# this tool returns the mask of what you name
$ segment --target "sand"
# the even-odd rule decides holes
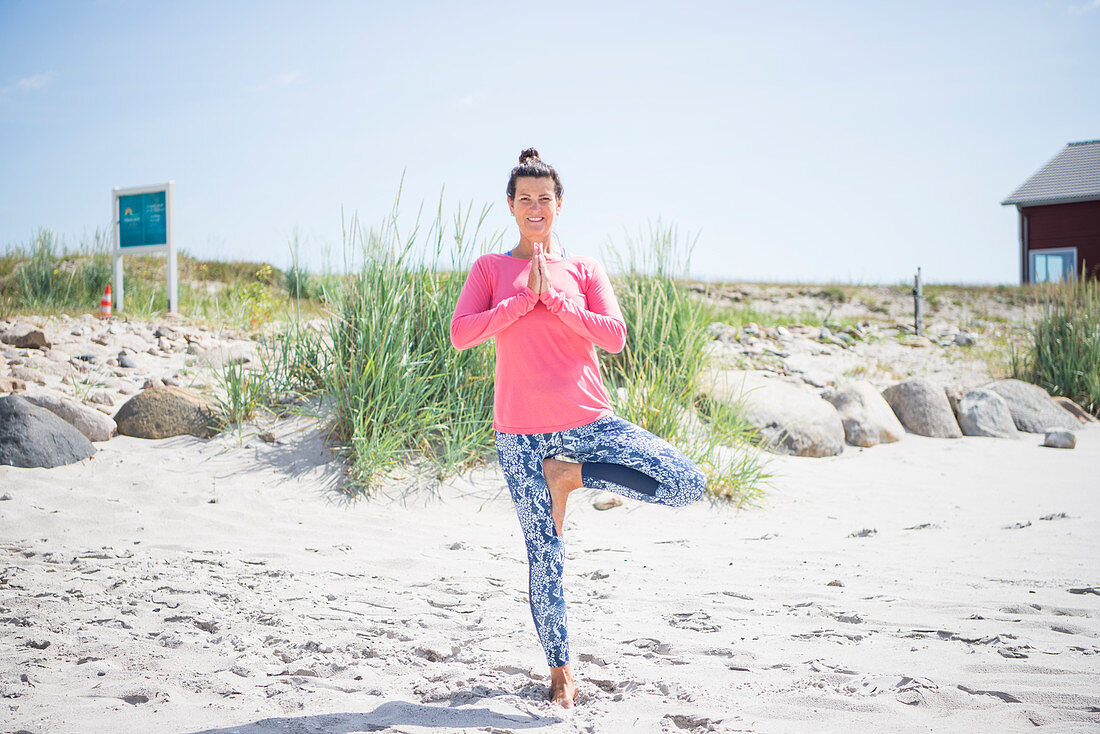
[[[438,485],[349,504],[336,489],[341,476],[312,422],[299,418],[278,423],[274,445],[244,434],[150,441],[117,436],[86,462],[50,470],[0,469],[0,730],[35,732],[521,732],[1082,732],[1100,730],[1100,427],[1081,428],[1076,450],[1043,449],[1041,438],[936,440],[908,434],[903,441],[824,459],[774,457],[768,505],[742,511],[706,502],[678,510],[632,504],[599,513],[589,492],[573,495],[567,520],[567,593],[574,664],[583,698],[571,713],[546,702],[547,671],[526,604],[526,555],[500,473],[492,465]]]

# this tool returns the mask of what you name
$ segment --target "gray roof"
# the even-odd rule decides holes
[[[1100,140],[1068,143],[1058,154],[1032,175],[1001,204],[1028,206],[1100,199]]]

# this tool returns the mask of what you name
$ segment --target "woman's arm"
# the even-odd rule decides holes
[[[608,352],[617,353],[625,346],[626,326],[609,280],[601,267],[596,263],[588,272],[588,281],[585,293],[588,309],[578,306],[551,285],[539,296],[551,313],[555,314],[574,331]]]
[[[483,264],[478,259],[469,273],[458,299],[452,320],[450,330],[452,344],[459,350],[467,349],[487,340],[503,330],[530,311],[540,297],[529,287],[514,296],[503,300],[493,307],[491,281]]]

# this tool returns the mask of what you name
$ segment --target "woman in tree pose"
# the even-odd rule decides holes
[[[564,707],[572,707],[577,690],[570,667],[564,594],[562,528],[569,493],[583,486],[611,491],[632,499],[669,506],[683,506],[698,500],[705,491],[705,476],[690,460],[666,441],[615,415],[600,374],[596,346],[616,354],[625,346],[625,323],[607,276],[596,260],[582,256],[564,257],[551,238],[554,221],[561,209],[563,188],[558,172],[540,159],[536,149],[524,150],[507,183],[507,202],[519,228],[519,243],[508,253],[484,255],[475,261],[458,300],[451,325],[452,344],[463,350],[495,337],[496,343],[494,418],[498,455],[524,534],[530,569],[529,600],[535,626],[551,668],[550,698]]]

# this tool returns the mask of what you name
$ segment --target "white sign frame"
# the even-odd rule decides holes
[[[168,311],[173,313],[178,311],[178,276],[175,233],[175,180],[160,184],[126,188],[112,187],[112,201],[113,245],[112,249],[113,263],[113,291],[114,309],[122,312],[124,304],[124,286],[123,255],[167,252],[167,281]],[[167,243],[162,244],[121,247],[119,197],[159,192],[165,192],[165,227]]]

